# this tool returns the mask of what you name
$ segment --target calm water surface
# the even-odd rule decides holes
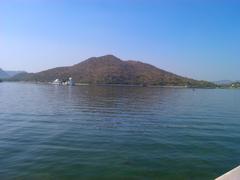
[[[240,164],[240,90],[206,90],[198,89],[194,91],[190,89],[158,88],[120,87],[88,86],[70,87],[17,83],[0,83],[0,179],[115,179],[148,179],[179,180],[212,179]]]

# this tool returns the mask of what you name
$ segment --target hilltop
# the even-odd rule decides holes
[[[37,73],[23,73],[15,76],[10,80],[25,81],[46,82],[50,82],[58,78],[59,79],[64,80],[69,77],[73,78],[75,82],[79,83],[98,84],[115,84],[138,85],[143,85],[176,86],[206,87],[214,87],[214,84],[209,82],[203,81],[199,81],[188,78],[183,77],[164,70],[158,68],[149,64],[144,63],[139,61],[131,61],[133,60],[124,61],[112,55],[105,55],[107,56],[96,57],[92,57],[78,64],[71,66],[63,67],[59,67],[51,69]]]

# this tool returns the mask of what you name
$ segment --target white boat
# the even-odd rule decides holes
[[[234,169],[228,172],[220,177],[219,177],[214,180],[239,180],[240,178],[240,166],[239,166]]]
[[[57,79],[53,81],[52,84],[57,85],[61,85],[61,81],[58,79]]]

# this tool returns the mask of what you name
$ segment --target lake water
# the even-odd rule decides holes
[[[0,83],[0,179],[107,179],[111,180],[122,179],[149,179],[178,180],[213,179],[240,164],[240,90],[216,90],[168,88],[120,87],[100,86],[82,86],[70,87],[17,83]]]

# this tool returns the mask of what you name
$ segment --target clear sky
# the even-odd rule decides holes
[[[220,80],[225,79],[236,80],[240,80],[240,0],[226,0],[118,0],[0,0],[0,67],[7,70],[25,70],[31,72],[36,72],[58,66],[62,66],[75,64],[91,56],[99,56],[107,54],[113,54],[123,59],[140,60],[154,65],[160,68],[182,75],[198,79],[211,80]]]

